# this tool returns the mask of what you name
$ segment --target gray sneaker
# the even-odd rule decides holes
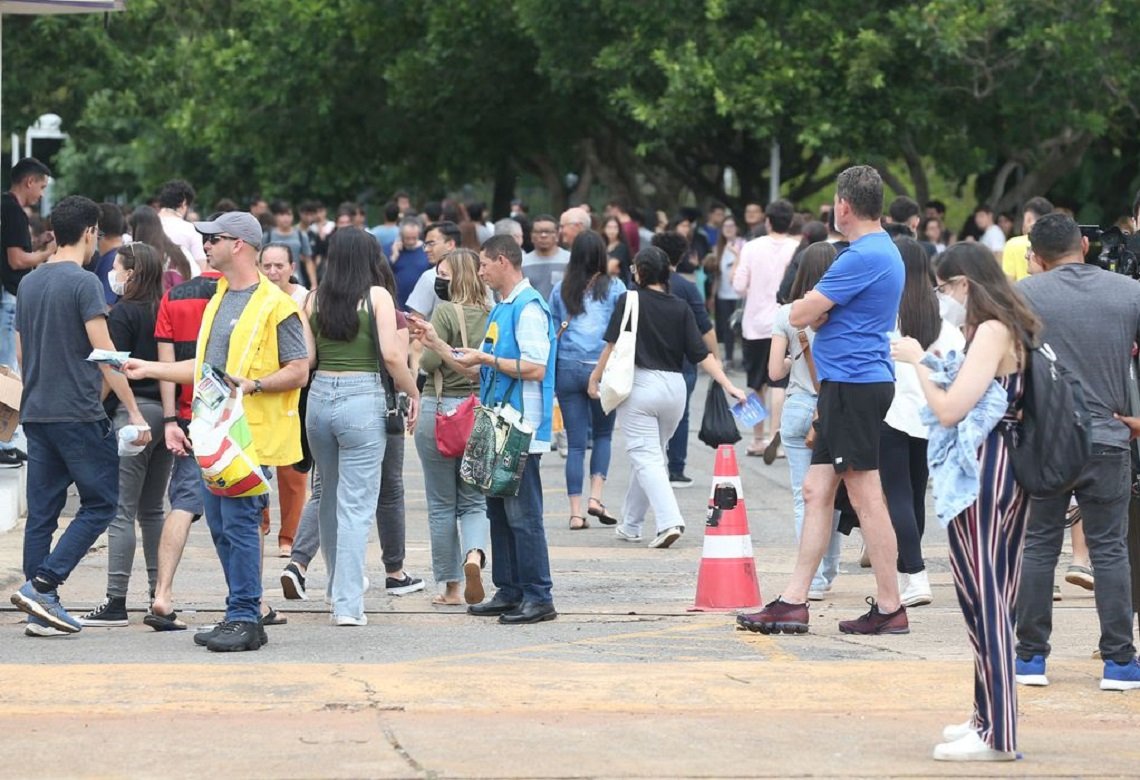
[[[664,549],[669,547],[680,538],[684,531],[684,526],[675,526],[664,530],[657,534],[655,538],[647,545],[652,548]]]
[[[642,541],[642,536],[639,534],[635,535],[625,531],[623,525],[619,525],[615,530],[615,535],[617,539],[628,542],[634,543]]]

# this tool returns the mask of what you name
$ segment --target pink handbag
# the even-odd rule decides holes
[[[475,422],[474,412],[479,403],[478,395],[472,394],[453,410],[445,413],[437,407],[435,419],[435,441],[441,455],[448,458],[462,457]],[[468,346],[464,311],[460,305],[452,303],[459,320],[462,347]],[[441,403],[442,383],[442,372],[438,369],[434,374],[434,379],[437,401]]]

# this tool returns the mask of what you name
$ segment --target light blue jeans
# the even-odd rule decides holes
[[[320,544],[329,574],[329,594],[334,616],[363,617],[363,583],[367,545],[376,510],[380,487],[381,466],[386,444],[385,423],[386,401],[380,378],[378,374],[334,375],[318,371],[311,382],[306,423],[308,436],[315,463],[320,470],[323,488],[318,509]]]
[[[796,393],[786,396],[781,421],[780,434],[789,469],[794,508],[794,528],[798,544],[802,534],[804,503],[802,486],[811,463],[812,451],[804,442],[811,426],[816,406],[816,396],[806,393]],[[837,576],[843,536],[835,530],[838,526],[839,512],[833,514],[833,531],[827,551],[812,581],[811,590],[825,591]]]
[[[465,399],[444,397],[438,403],[435,397],[424,396],[415,434],[415,442],[421,463],[425,485],[434,580],[438,583],[462,581],[462,563],[468,551],[479,550],[485,554],[489,547],[489,524],[486,499],[482,493],[459,478],[460,458],[447,458],[441,455],[435,441],[435,417],[437,410],[450,411],[459,406]]]
[[[17,359],[15,323],[16,302],[17,298],[6,290],[0,288],[0,365],[5,365],[18,372],[19,368]],[[16,445],[11,442],[0,442],[0,450],[14,449]]]

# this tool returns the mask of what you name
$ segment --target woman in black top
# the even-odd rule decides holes
[[[685,357],[703,369],[735,399],[744,401],[747,394],[730,382],[716,357],[710,354],[705,346],[689,304],[667,292],[670,267],[666,254],[655,246],[639,251],[634,260],[634,275],[639,290],[622,296],[616,306],[604,339],[607,343],[590,378],[589,394],[599,398],[599,384],[614,344],[620,334],[627,296],[637,295],[639,311],[635,343],[635,367],[632,393],[618,408],[618,421],[626,439],[632,474],[622,513],[624,519],[615,531],[619,540],[639,542],[646,512],[653,508],[658,531],[650,547],[666,548],[683,534],[685,524],[669,483],[664,451],[683,414],[687,394],[681,365]]]
[[[174,457],[165,445],[164,421],[158,382],[154,380],[131,380],[130,385],[140,412],[151,429],[151,441],[137,454],[120,456],[119,481],[119,501],[116,515],[108,529],[108,574],[107,597],[101,605],[78,619],[84,626],[127,626],[126,598],[136,545],[135,521],[141,529],[150,590],[152,596],[156,585],[158,548],[164,520],[164,499]],[[148,244],[137,242],[120,247],[108,279],[112,289],[122,297],[109,313],[108,324],[111,338],[118,350],[130,353],[132,357],[153,361],[158,360],[155,327],[158,305],[163,293],[163,259],[160,252]],[[126,409],[107,409],[113,413],[116,431],[129,424]],[[119,407],[112,395],[109,407]]]

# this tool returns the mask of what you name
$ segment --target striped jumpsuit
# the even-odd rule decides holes
[[[975,660],[975,693],[973,723],[982,739],[996,751],[1016,751],[1017,702],[1014,663],[1013,609],[1017,598],[1029,500],[1015,479],[1004,435],[1006,424],[1015,420],[1012,411],[991,432],[979,450],[979,494],[974,504],[953,520],[948,527],[951,566],[959,602],[965,621]],[[1023,373],[1014,373],[996,380],[1006,389],[1012,409],[1020,400],[1024,380]]]

